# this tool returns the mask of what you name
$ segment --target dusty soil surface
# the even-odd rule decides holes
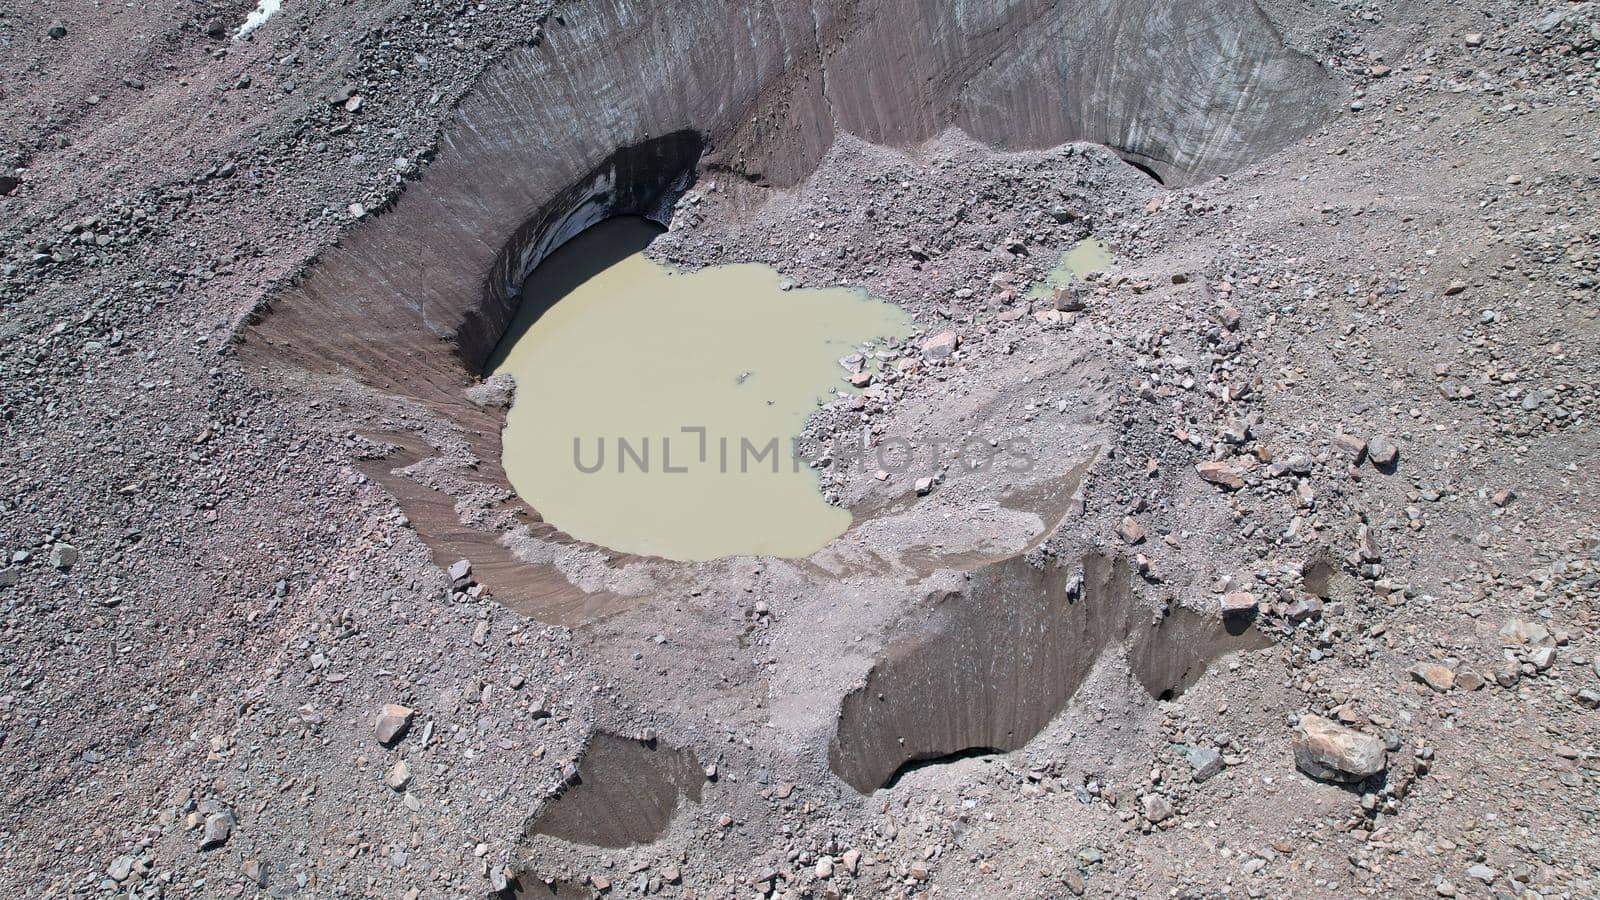
[[[492,578],[445,573],[394,494],[368,476],[412,461],[369,435],[405,424],[441,454],[416,477],[473,462],[464,440],[422,410],[361,409],[363,394],[241,366],[235,347],[262,301],[425,173],[443,118],[484,69],[552,16],[541,6],[293,2],[243,43],[227,39],[245,5],[93,6],[19,1],[0,13],[0,611],[0,892],[7,896],[483,897],[503,887],[530,896],[1475,896],[1594,897],[1600,890],[1599,446],[1592,423],[1600,393],[1600,9],[1566,0],[1282,5],[1277,25],[1343,81],[1348,99],[1323,131],[1232,176],[1173,192],[1096,146],[999,155],[953,132],[919,148],[884,149],[841,137],[805,184],[782,191],[705,173],[652,251],[680,265],[766,260],[801,286],[850,282],[905,306],[925,327],[859,400],[843,397],[818,413],[808,440],[832,497],[858,511],[859,527],[810,561],[730,560],[691,568],[535,547],[573,583],[626,600],[552,625],[495,601]],[[1248,606],[1271,646],[1229,654],[1152,692],[1132,648],[1102,651],[1065,709],[1020,750],[927,764],[864,796],[829,770],[839,702],[915,629],[923,609],[1019,554],[1042,571],[1115,556],[1137,619]],[[862,431],[923,447],[1028,437],[1039,465],[1022,479],[996,469],[886,473],[834,464]],[[1117,260],[1066,313],[1025,296],[1060,251],[1088,234],[1109,242]],[[1380,753],[1383,771],[1340,784],[1296,764],[1307,713],[1342,724],[1346,745]],[[546,805],[593,796],[641,798],[581,844],[527,828]],[[666,761],[583,771],[596,732],[644,745]],[[469,519],[500,499],[445,494],[441,508]],[[947,330],[960,344],[948,357],[921,342]]]

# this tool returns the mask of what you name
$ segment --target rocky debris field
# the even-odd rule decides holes
[[[816,588],[799,565],[731,560],[623,615],[581,627],[548,626],[498,604],[467,562],[439,567],[396,500],[362,473],[375,451],[340,405],[240,366],[232,345],[263,299],[426,174],[443,118],[489,63],[560,19],[544,6],[291,3],[238,43],[242,4],[64,9],[25,0],[0,14],[0,612],[0,892],[6,896],[481,897],[497,893],[680,897],[1445,896],[1576,898],[1600,894],[1600,524],[1594,417],[1600,396],[1600,9],[1592,2],[1284,4],[1273,13],[1287,37],[1343,80],[1349,99],[1324,130],[1246,170],[1172,190],[1091,145],[1002,155],[952,132],[926,146],[893,151],[841,137],[807,183],[783,192],[704,172],[650,252],[680,265],[764,260],[800,287],[849,282],[914,312],[918,337],[841,367],[841,396],[812,419],[807,448],[821,464],[859,436],[1060,434],[1090,461],[1073,512],[1028,558],[1052,566],[1090,549],[1122,558],[1152,619],[1183,609],[1256,627],[1271,645],[1225,657],[1165,698],[1138,690],[1122,657],[1103,658],[1065,711],[1021,751],[929,764],[864,797],[830,776],[787,721],[825,723],[863,659],[890,644],[898,610],[865,587]],[[581,783],[594,733],[693,754],[702,780],[655,842],[609,849],[524,833],[534,812]],[[955,476],[960,460],[914,479],[824,465],[829,496],[854,505],[913,494],[956,511],[991,501],[992,482]],[[1029,296],[1061,252],[1087,236],[1107,242],[1114,262],[1060,298]],[[975,426],[949,412],[984,403],[996,416]]]

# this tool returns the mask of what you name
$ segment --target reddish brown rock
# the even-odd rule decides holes
[[[1224,617],[1245,617],[1255,614],[1258,609],[1258,602],[1256,597],[1251,593],[1243,591],[1234,591],[1226,594],[1221,600],[1221,612]]]
[[[1333,447],[1351,460],[1352,464],[1358,464],[1365,458],[1367,451],[1367,441],[1355,435],[1344,433],[1337,433],[1333,439]]]
[[[1456,678],[1455,673],[1444,665],[1433,663],[1418,663],[1409,670],[1413,680],[1426,685],[1436,692],[1446,692],[1455,686]]]
[[[395,742],[404,734],[410,723],[414,710],[401,705],[390,703],[383,706],[375,722],[374,731],[376,739],[381,743],[386,745]]]
[[[1145,540],[1145,532],[1141,525],[1131,517],[1125,517],[1119,525],[1117,533],[1124,541],[1131,545],[1137,545]]]
[[[1239,473],[1228,464],[1218,461],[1202,462],[1196,466],[1196,470],[1203,480],[1228,490],[1238,490],[1244,486],[1243,480]]]

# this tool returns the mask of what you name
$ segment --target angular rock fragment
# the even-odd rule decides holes
[[[1553,639],[1549,631],[1540,623],[1513,618],[1507,621],[1499,632],[1503,644],[1537,646],[1553,644]]]
[[[226,810],[209,815],[205,820],[201,842],[201,849],[207,849],[219,846],[227,842],[234,824],[234,816]]]
[[[1221,602],[1221,612],[1224,618],[1245,618],[1255,615],[1258,610],[1258,602],[1254,594],[1244,591],[1233,591],[1224,595]]]
[[[77,562],[79,558],[79,552],[76,547],[65,542],[57,542],[52,545],[49,555],[49,561],[51,566],[59,570],[65,571],[71,569]]]
[[[949,330],[935,334],[923,341],[920,348],[923,358],[930,361],[939,361],[949,359],[960,345],[960,339],[956,332]]]
[[[1285,612],[1286,617],[1297,623],[1320,615],[1323,608],[1322,599],[1310,594],[1302,596],[1289,606]]]
[[[408,786],[411,780],[411,775],[408,764],[403,760],[399,760],[391,767],[384,777],[384,785],[397,792],[402,791]]]
[[[1398,447],[1385,437],[1376,436],[1368,440],[1367,445],[1368,458],[1376,467],[1385,468],[1395,465],[1398,461],[1399,453]]]
[[[390,703],[383,706],[375,722],[374,731],[376,739],[382,744],[388,745],[399,739],[409,726],[414,710],[398,704]]]
[[[1376,562],[1382,560],[1382,553],[1378,546],[1371,527],[1367,525],[1361,525],[1358,530],[1358,550],[1363,561]]]
[[[1281,477],[1287,474],[1303,476],[1308,475],[1313,471],[1314,461],[1311,457],[1302,453],[1297,453],[1271,463],[1268,472],[1273,477]]]
[[[482,382],[466,389],[465,395],[470,402],[477,407],[491,409],[506,409],[511,406],[515,395],[515,379],[508,373],[501,372],[490,376]]]
[[[1349,458],[1353,465],[1358,465],[1366,458],[1368,447],[1367,442],[1363,439],[1348,433],[1337,433],[1333,439],[1333,444],[1336,449]]]
[[[1143,805],[1146,818],[1153,824],[1157,824],[1171,817],[1174,811],[1169,801],[1160,795],[1156,794],[1146,794],[1143,798]]]
[[[1296,765],[1301,771],[1317,779],[1347,783],[1357,783],[1386,769],[1386,752],[1383,742],[1377,738],[1351,729],[1318,715],[1308,714],[1301,718],[1292,741]]]
[[[1455,686],[1456,676],[1454,672],[1444,665],[1433,663],[1418,663],[1409,670],[1413,680],[1426,685],[1433,690],[1439,692],[1447,692]]]
[[[1196,470],[1202,479],[1210,483],[1224,488],[1228,490],[1240,490],[1244,485],[1244,481],[1238,472],[1228,464],[1216,461],[1202,462],[1196,466]]]
[[[254,884],[258,887],[263,887],[267,886],[266,868],[260,860],[254,859],[246,859],[241,863],[240,872],[247,882]]]
[[[1125,517],[1121,522],[1117,530],[1118,535],[1127,543],[1131,545],[1137,545],[1145,539],[1145,532],[1141,525],[1131,517]]]
[[[1074,282],[1070,284],[1055,287],[1052,291],[1052,305],[1055,310],[1063,312],[1079,312],[1087,308],[1087,301],[1090,291],[1088,286],[1078,282]]]
[[[1184,750],[1192,770],[1192,777],[1195,782],[1204,782],[1222,771],[1224,764],[1221,754],[1215,749],[1207,747],[1190,747]]]

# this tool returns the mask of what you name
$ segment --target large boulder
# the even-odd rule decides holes
[[[1293,739],[1293,749],[1297,767],[1308,775],[1322,780],[1356,784],[1386,769],[1386,753],[1384,745],[1378,738],[1350,729],[1324,717],[1308,714],[1301,718]]]

